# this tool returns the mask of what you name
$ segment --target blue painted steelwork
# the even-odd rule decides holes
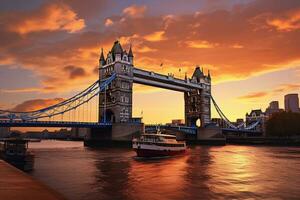
[[[212,100],[214,107],[215,105],[216,110],[221,118],[230,128],[227,128],[227,130],[236,130],[236,132],[243,132],[255,129],[258,125],[262,123],[262,121],[260,120],[258,120],[252,124],[246,127],[244,123],[238,126],[236,126],[230,122],[230,121],[225,115],[217,104],[213,97],[211,95],[211,100]]]
[[[99,128],[110,127],[113,125],[110,123],[84,122],[74,122],[54,121],[11,121],[3,120],[1,121],[0,122],[0,127],[72,127],[91,128]]]
[[[145,125],[145,129],[146,133],[148,131],[157,131],[159,129],[164,129],[180,131],[185,133],[194,135],[197,134],[197,127],[180,126],[166,125]]]
[[[226,128],[222,128],[222,132],[224,133],[227,132],[242,133],[263,133],[260,131],[252,130],[242,129],[238,129]]]
[[[10,122],[11,123],[17,121],[27,122],[28,121],[32,122],[36,120],[44,118],[49,118],[58,115],[63,114],[69,111],[74,110],[80,106],[88,102],[93,98],[99,94],[101,92],[116,78],[116,74],[114,73],[108,78],[100,82],[98,80],[86,89],[78,94],[64,101],[49,107],[34,111],[30,112],[17,112],[4,110],[0,110],[0,120],[9,120]]]

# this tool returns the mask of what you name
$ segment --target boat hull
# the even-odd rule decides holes
[[[181,150],[175,150],[177,151],[169,150],[161,150],[145,149],[135,149],[136,152],[138,157],[160,157],[173,156],[183,154],[185,153],[185,149]]]
[[[4,155],[0,156],[0,158],[1,158],[12,165],[21,170],[25,171],[29,171],[33,170],[34,166],[34,155],[30,154],[28,154],[26,155],[21,156],[17,155]]]

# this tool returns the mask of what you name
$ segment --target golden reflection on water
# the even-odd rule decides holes
[[[260,168],[258,163],[255,162],[255,150],[248,152],[247,147],[239,146],[232,146],[229,148],[220,148],[216,151],[212,150],[214,155],[212,164],[208,168],[208,174],[219,174],[216,176],[207,183],[211,185],[214,185],[213,190],[216,193],[232,194],[233,195],[238,192],[256,193],[256,192],[263,187],[255,184],[254,185],[255,177],[259,175],[257,170]]]
[[[235,146],[228,145],[219,147],[205,146],[190,147],[185,155],[169,158],[149,160],[135,158],[135,154],[131,149],[115,148],[92,149],[81,147],[78,143],[74,143],[74,148],[59,149],[61,142],[55,143],[49,141],[43,144],[47,144],[53,148],[34,149],[36,156],[36,169],[32,175],[64,194],[70,199],[75,200],[109,199],[159,200],[170,199],[174,200],[191,199],[299,199],[300,193],[299,189],[300,181],[300,148],[279,147]],[[69,142],[66,146],[71,145]]]
[[[184,177],[186,173],[188,155],[183,155],[172,158],[155,159],[151,160],[139,159],[135,159],[132,163],[129,174],[130,186],[133,191],[135,191],[135,199],[144,199],[142,198],[151,199],[174,199],[175,196],[181,196],[183,191],[180,190],[180,186],[185,184],[185,180]]]

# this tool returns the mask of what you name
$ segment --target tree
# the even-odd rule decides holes
[[[296,136],[296,135],[300,136],[300,113],[284,112],[280,112],[282,113],[277,113],[273,114],[271,118],[267,121],[266,126],[266,132],[267,136],[272,136],[285,137]]]

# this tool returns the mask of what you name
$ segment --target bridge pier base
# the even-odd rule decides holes
[[[84,141],[84,145],[86,146],[93,147],[115,146],[119,145],[124,146],[131,146],[131,142],[133,137],[140,134],[145,131],[144,130],[144,124],[142,123],[113,123],[111,127],[103,128],[91,128],[90,132],[87,136]]]
[[[226,143],[226,139],[222,133],[222,132],[221,128],[217,127],[199,127],[197,131],[197,138],[196,143],[199,144],[216,145],[225,145]]]

